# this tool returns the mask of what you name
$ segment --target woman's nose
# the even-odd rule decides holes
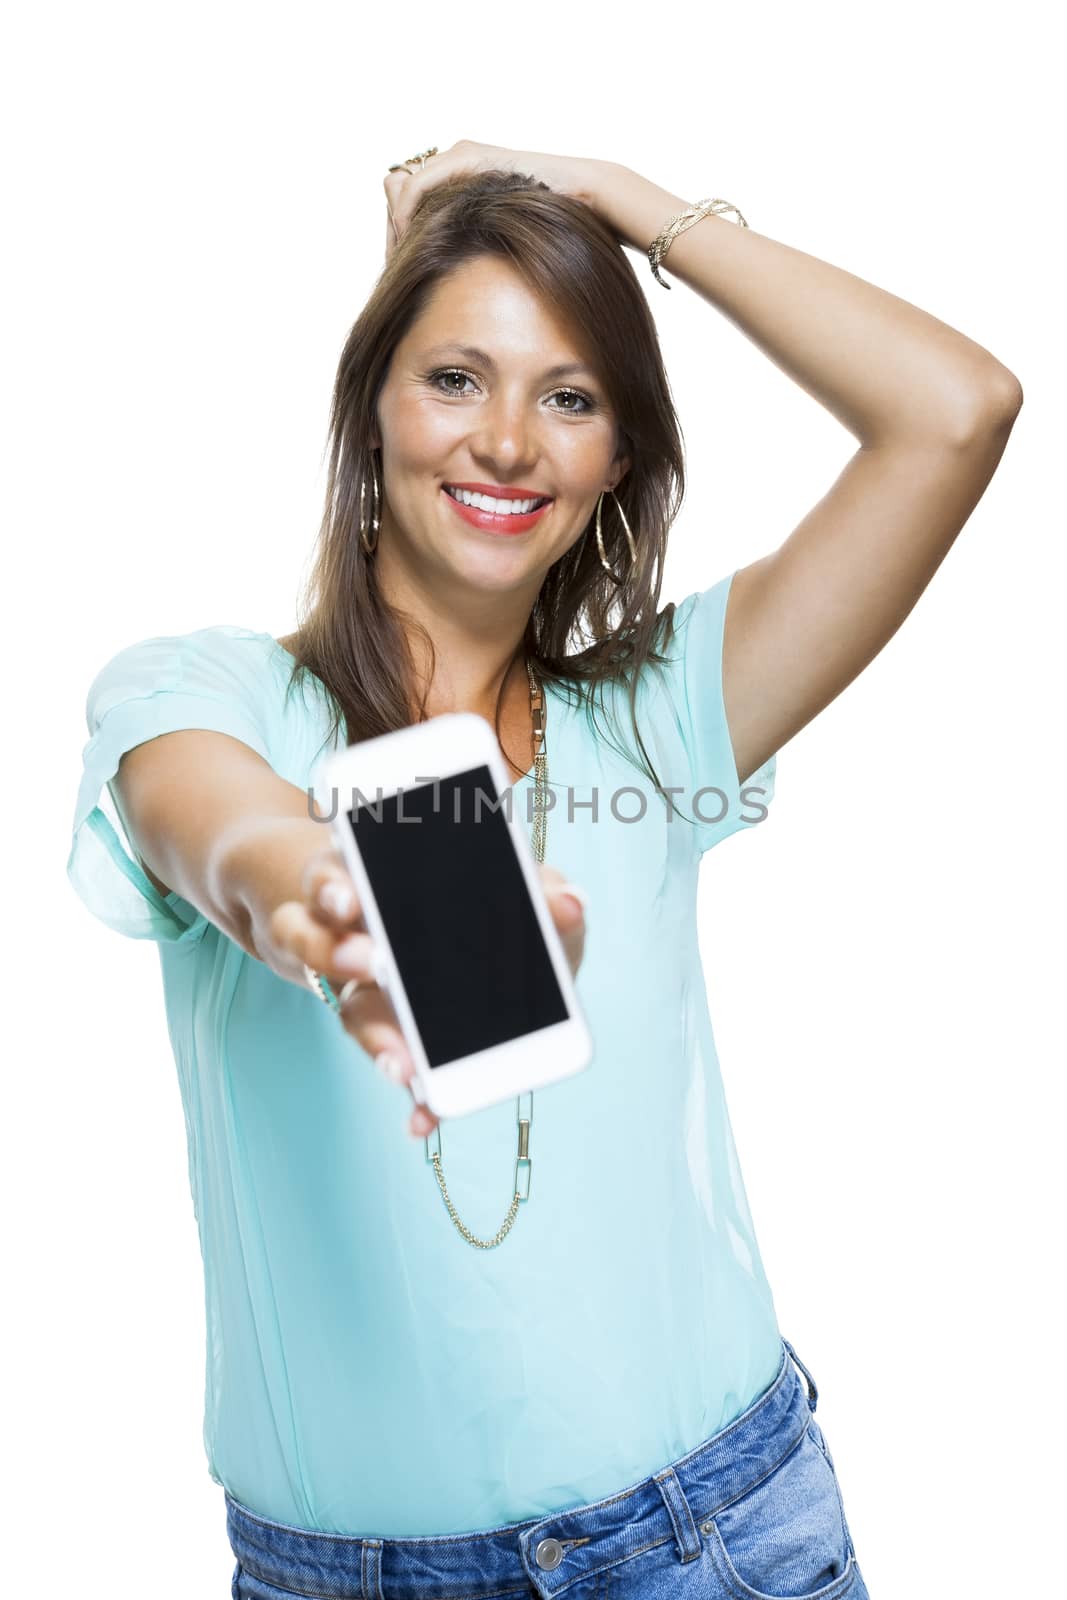
[[[479,419],[480,425],[472,442],[473,452],[487,461],[498,461],[512,469],[520,463],[528,463],[537,455],[536,432],[524,407],[499,403],[486,409]]]

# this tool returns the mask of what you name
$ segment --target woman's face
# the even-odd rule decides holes
[[[590,351],[507,263],[488,255],[464,264],[438,283],[423,312],[395,350],[378,404],[384,498],[378,556],[392,575],[398,566],[436,590],[476,588],[488,594],[516,593],[531,605],[546,572],[583,534],[602,490],[615,488],[630,462],[617,454],[618,427],[605,390],[590,366]],[[501,506],[492,514],[461,506],[448,490],[476,484],[512,506],[532,496],[550,498],[544,510],[518,515]]]

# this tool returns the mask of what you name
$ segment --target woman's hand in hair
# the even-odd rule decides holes
[[[414,1066],[391,1001],[376,979],[376,948],[366,926],[356,890],[339,851],[327,848],[311,857],[304,872],[303,899],[279,906],[272,917],[271,941],[328,979],[336,993],[353,977],[359,985],[343,1006],[339,1021],[389,1080],[407,1088],[414,1104],[407,1128],[412,1136],[424,1136],[437,1126],[438,1118],[415,1098]],[[585,934],[584,895],[574,889],[559,870],[544,863],[539,870],[549,907],[572,973],[576,973],[583,957]]]
[[[387,208],[386,241],[386,262],[405,231],[419,201],[426,192],[443,182],[466,173],[472,174],[485,170],[502,170],[524,174],[556,191],[594,207],[598,172],[606,163],[592,159],[513,150],[469,140],[462,140],[434,155],[420,168],[417,163],[387,174],[384,180]]]

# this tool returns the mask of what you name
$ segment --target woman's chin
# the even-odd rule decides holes
[[[449,563],[456,588],[468,588],[473,592],[502,595],[512,593],[519,587],[527,587],[531,571],[530,554],[516,551],[503,552],[491,549],[459,562]]]

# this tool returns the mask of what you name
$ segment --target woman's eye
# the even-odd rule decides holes
[[[459,379],[463,381],[469,381],[469,375],[456,369],[449,369],[432,374],[430,381],[436,385],[445,379]],[[462,388],[446,385],[442,392],[459,395],[465,392]]]
[[[575,415],[581,415],[593,408],[593,403],[588,397],[576,391],[570,390],[557,391],[553,398],[563,397],[572,402],[578,402],[578,406],[571,404],[558,408]],[[579,410],[580,405],[585,410]]]
[[[475,382],[470,375],[459,369],[442,369],[429,375],[429,382],[445,394],[462,397],[470,392],[462,387],[466,382]],[[565,414],[584,415],[595,408],[595,403],[587,396],[576,390],[565,389],[557,391],[548,398],[552,400],[561,399],[567,403],[551,407]]]

